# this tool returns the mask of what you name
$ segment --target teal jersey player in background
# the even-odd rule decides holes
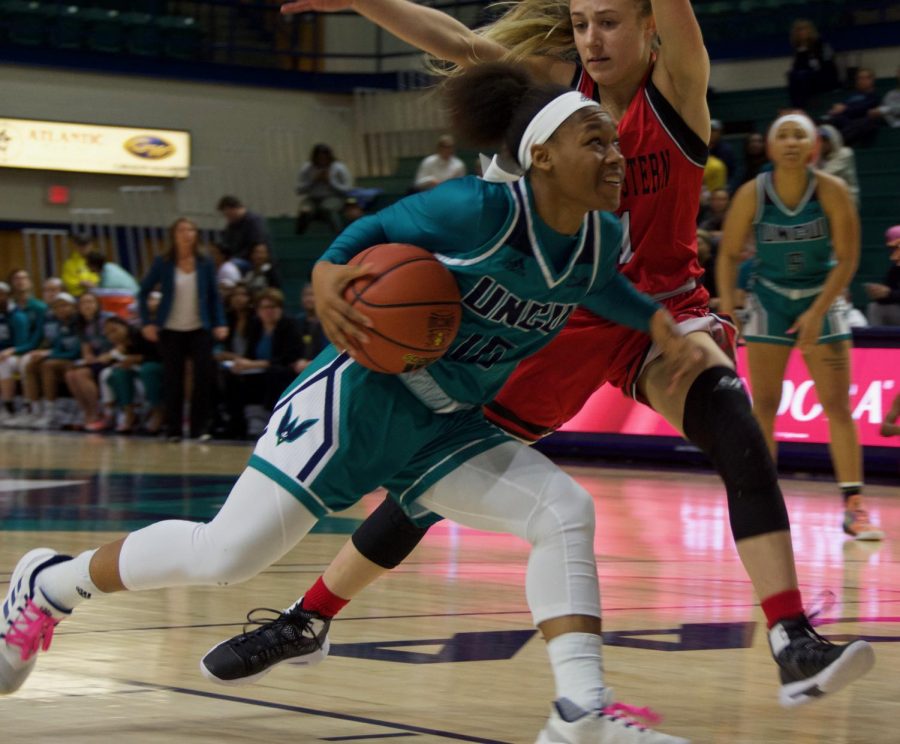
[[[884,534],[864,509],[862,498],[862,455],[849,401],[851,337],[843,293],[857,269],[860,246],[860,216],[842,180],[809,167],[817,142],[817,132],[811,120],[803,114],[788,114],[774,121],[768,136],[769,155],[775,169],[742,186],[735,195],[722,233],[717,270],[721,312],[732,312],[740,252],[751,227],[755,229],[757,248],[743,334],[746,341],[754,410],[774,457],[777,452],[774,430],[786,366],[795,344],[801,350],[829,424],[831,457],[844,502],[843,531],[858,540],[881,540]]]
[[[4,605],[0,654],[0,690],[9,693],[20,687],[33,667],[38,647],[78,603],[115,591],[232,583],[249,579],[288,552],[326,512],[345,508],[381,484],[405,504],[417,501],[426,509],[471,527],[513,533],[533,544],[526,577],[526,594],[533,618],[547,640],[559,697],[540,740],[561,743],[684,744],[684,740],[634,726],[612,703],[602,677],[599,591],[593,547],[594,508],[591,496],[542,455],[486,423],[479,407],[503,381],[503,369],[554,336],[553,318],[585,300],[649,330],[679,374],[697,360],[666,311],[641,298],[613,275],[619,233],[608,217],[592,214],[618,205],[624,166],[613,123],[597,104],[559,86],[538,88],[517,68],[497,64],[467,71],[447,87],[456,128],[481,138],[476,144],[504,142],[527,176],[516,189],[470,180],[445,195],[456,195],[452,225],[444,224],[448,210],[418,196],[344,237],[327,255],[338,260],[362,249],[378,230],[389,239],[413,242],[435,252],[458,275],[466,301],[460,341],[428,371],[431,382],[421,390],[405,378],[371,372],[340,351],[364,343],[365,319],[342,300],[344,287],[367,269],[320,261],[313,275],[319,314],[328,337],[338,345],[325,350],[282,397],[246,468],[217,516],[207,525],[177,520],[160,522],[72,559],[46,547],[29,552],[14,570],[10,586],[30,586],[30,593],[12,591]],[[491,310],[479,300],[478,285],[486,275],[495,289],[541,309],[523,316]],[[504,353],[494,363],[459,346],[476,333],[497,338]],[[442,394],[460,406],[444,414],[432,409],[429,393]],[[507,268],[483,254],[492,249],[511,263]],[[511,261],[522,258],[525,273],[520,277]]]

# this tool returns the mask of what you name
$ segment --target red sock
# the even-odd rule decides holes
[[[332,618],[338,614],[350,601],[342,598],[331,592],[325,584],[321,575],[309,590],[303,595],[302,605],[303,609],[315,611],[322,616],[328,618]]]
[[[801,595],[799,589],[790,589],[768,597],[762,600],[761,605],[767,619],[767,627],[771,629],[778,621],[796,618],[804,614]]]

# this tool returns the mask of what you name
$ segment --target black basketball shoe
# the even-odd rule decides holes
[[[778,699],[783,707],[795,707],[838,691],[865,674],[874,666],[874,652],[872,646],[864,640],[855,640],[845,645],[833,644],[814,630],[806,616],[793,620],[786,620],[775,624],[769,632],[769,642],[772,653],[780,668],[781,687]]]
[[[322,662],[328,655],[330,644],[327,636],[331,620],[311,611],[303,610],[301,600],[285,611],[263,608],[257,608],[248,613],[244,632],[219,644],[206,653],[200,664],[201,671],[208,680],[224,685],[240,685],[252,683],[263,677],[276,665],[290,661],[295,664],[310,667]],[[248,625],[256,625],[260,626],[248,632]]]

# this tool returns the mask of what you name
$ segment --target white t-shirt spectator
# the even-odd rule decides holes
[[[231,260],[227,260],[217,269],[217,282],[219,286],[233,287],[242,280],[242,270]]]
[[[444,158],[437,154],[432,154],[423,159],[418,168],[414,185],[417,190],[427,189],[450,179],[466,176],[466,167],[462,160],[455,156]]]

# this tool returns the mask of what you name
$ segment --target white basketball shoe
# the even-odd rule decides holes
[[[688,740],[657,732],[643,725],[636,717],[640,716],[654,724],[660,718],[646,708],[640,709],[620,703],[612,703],[599,710],[587,711],[566,698],[560,698],[553,703],[551,715],[537,739],[535,744],[690,744]]]
[[[49,649],[55,627],[61,619],[72,613],[53,604],[34,583],[38,573],[49,566],[72,559],[48,548],[38,548],[27,553],[19,562],[13,572],[7,594],[2,607],[2,622],[0,626],[0,694],[9,694],[16,691],[24,682],[33,669],[38,651]]]

